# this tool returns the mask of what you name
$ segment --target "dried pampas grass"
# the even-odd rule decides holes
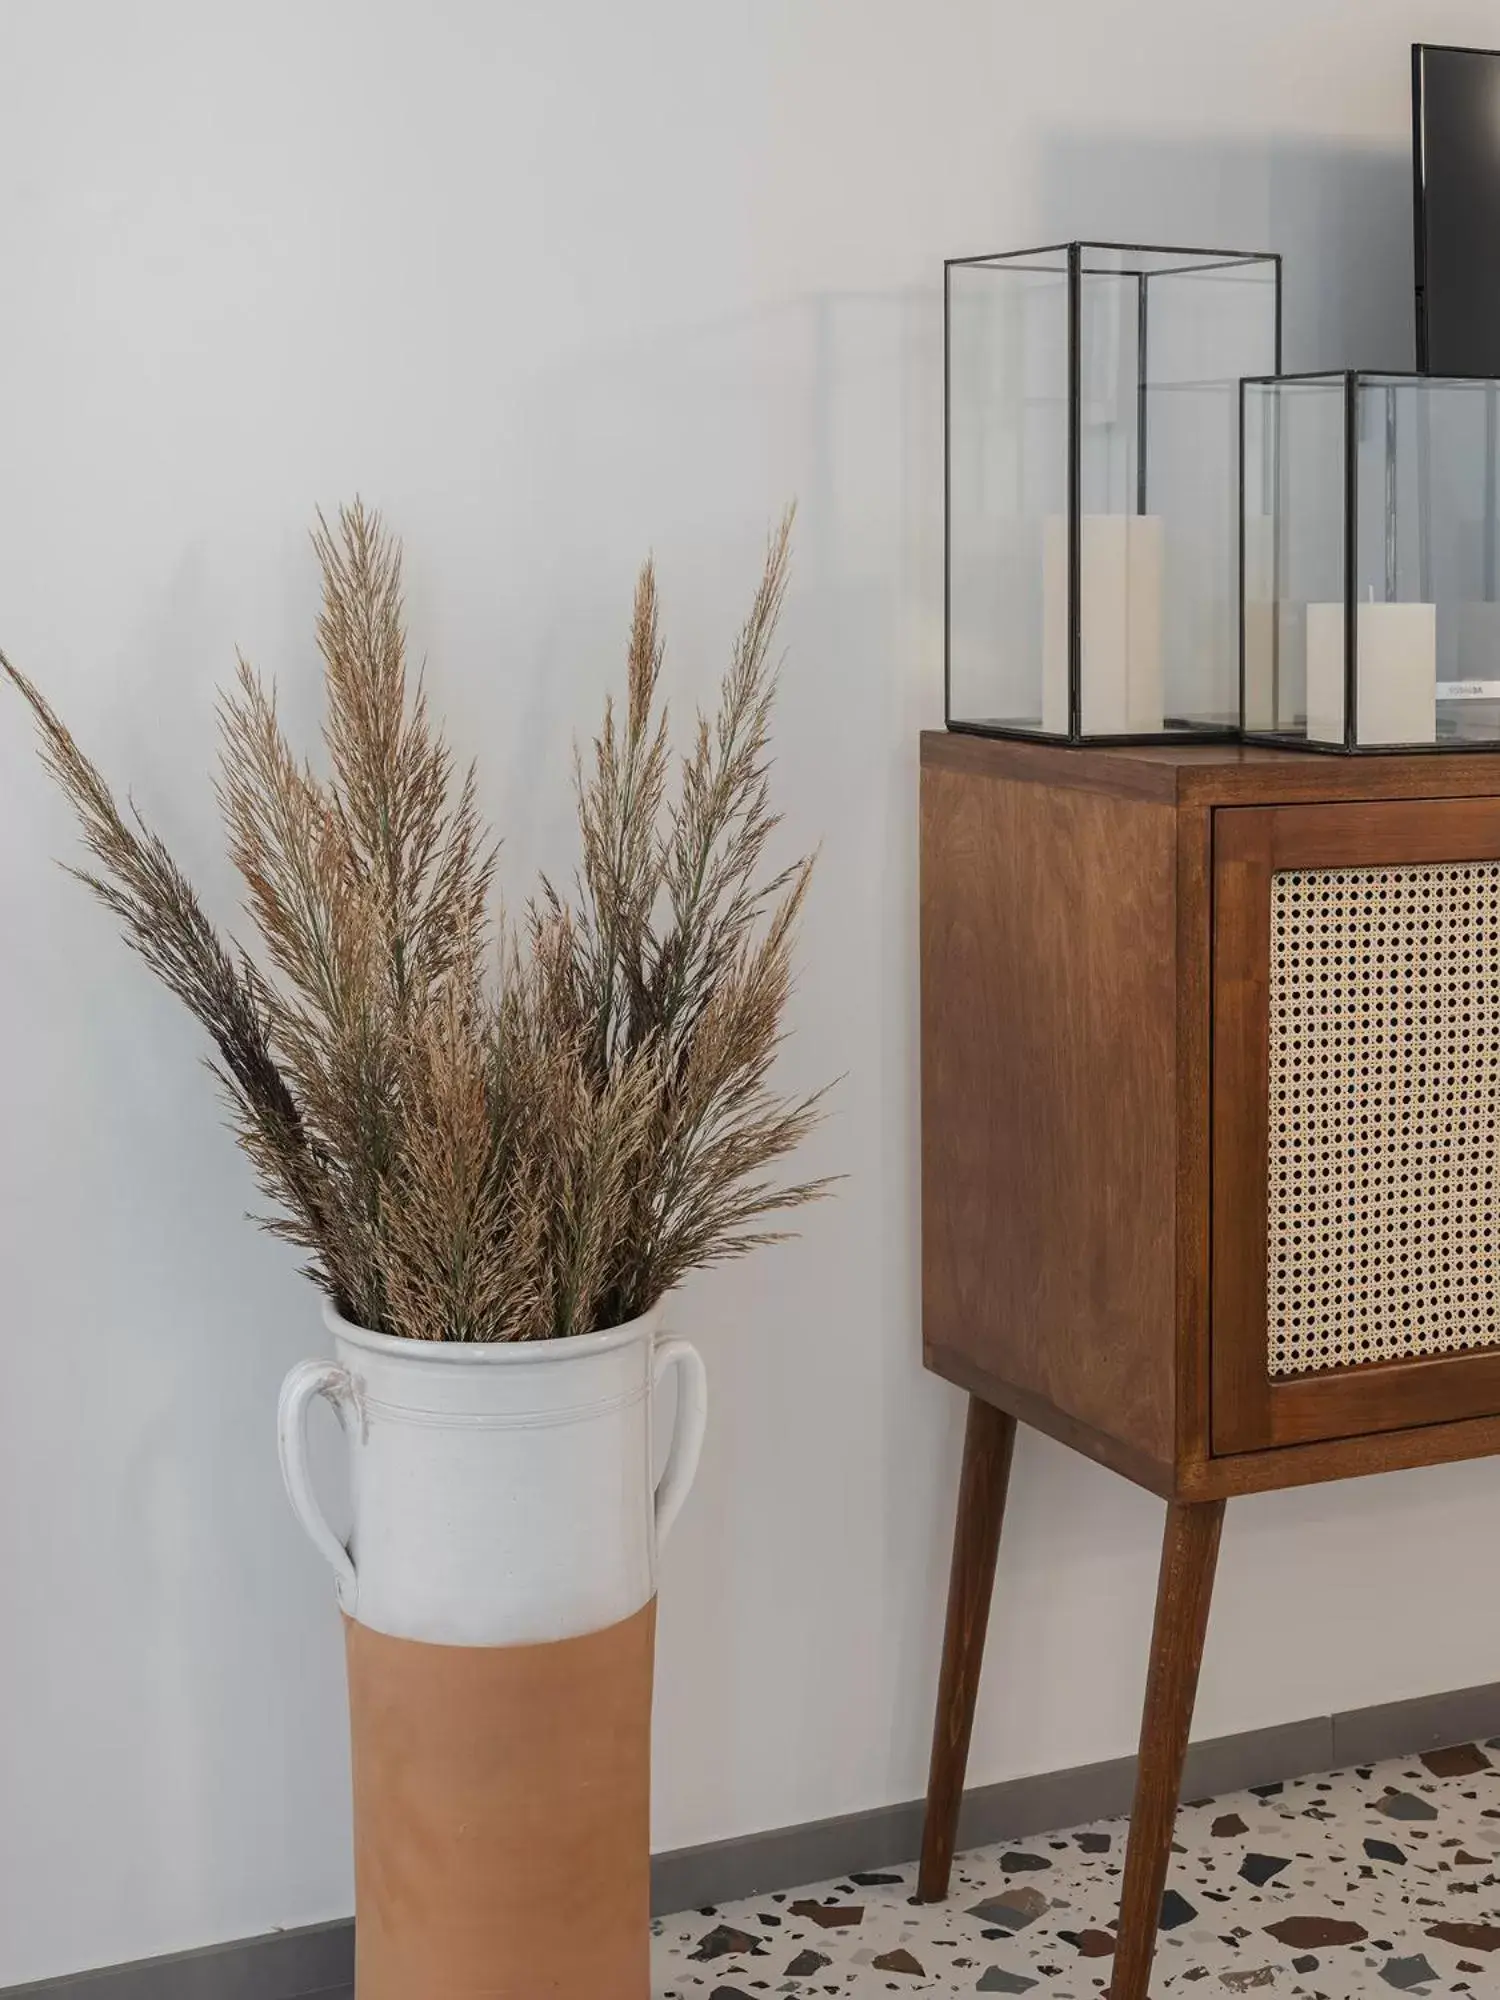
[[[358,502],[313,535],[324,583],[317,636],[326,678],[326,777],[292,753],[268,688],[244,661],[222,707],[221,812],[263,951],[258,959],[221,938],[165,846],[133,809],[125,813],[36,686],[0,653],[0,665],[34,710],[46,763],[74,808],[95,867],[73,871],[116,916],[128,941],[209,1032],[234,1129],[277,1213],[265,1225],[310,1253],[310,1274],[345,1315],[374,1330],[420,1339],[521,1340],[587,1332],[636,1317],[691,1270],[776,1239],[768,1219],[826,1192],[826,1182],[779,1183],[769,1171],[817,1122],[820,1095],[784,1100],[770,1086],[811,860],[771,873],[768,734],[775,679],[771,650],[788,574],[790,515],[775,534],[713,718],[700,717],[691,750],[675,765],[657,687],[663,654],[656,580],[648,562],[636,587],[623,714],[607,703],[601,732],[575,773],[583,858],[570,893],[544,881],[518,934],[491,921],[496,849],[479,816],[473,767],[458,770],[406,668],[399,546]]]

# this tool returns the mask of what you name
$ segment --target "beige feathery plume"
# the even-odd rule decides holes
[[[325,668],[327,778],[292,752],[272,693],[244,661],[222,705],[221,812],[262,950],[260,962],[222,940],[164,845],[132,809],[128,817],[33,683],[0,654],[0,666],[32,707],[46,763],[73,806],[98,871],[74,871],[116,916],[129,942],[209,1032],[236,1133],[277,1212],[266,1225],[312,1253],[311,1273],[344,1312],[375,1329],[418,1339],[512,1340],[582,1333],[638,1315],[692,1269],[775,1239],[763,1220],[825,1193],[827,1182],[777,1183],[768,1172],[818,1121],[821,1096],[783,1101],[771,1085],[811,860],[768,872],[771,647],[788,580],[791,515],[776,532],[713,719],[701,717],[674,792],[666,715],[656,699],[663,650],[654,567],[648,562],[636,587],[622,720],[608,702],[599,736],[575,768],[582,855],[573,899],[544,882],[519,936],[489,923],[496,845],[480,820],[473,766],[460,775],[406,666],[399,545],[358,502],[313,534],[324,583],[317,637]]]

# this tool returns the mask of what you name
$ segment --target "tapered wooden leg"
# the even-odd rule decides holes
[[[1169,1505],[1164,1537],[1134,1800],[1128,1842],[1110,2000],[1146,2000],[1205,1637],[1225,1503],[1221,1501]]]
[[[969,1403],[955,1530],[943,1651],[936,1708],[917,1901],[941,1901],[948,1891],[1016,1428],[1015,1418],[974,1396]]]

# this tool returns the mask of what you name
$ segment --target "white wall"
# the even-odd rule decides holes
[[[1486,0],[1273,0],[1234,9],[1193,0],[822,0],[529,0],[528,5],[9,0],[0,20],[0,638],[231,909],[208,790],[215,694],[238,644],[278,676],[293,715],[313,713],[311,507],[363,492],[407,538],[412,621],[440,711],[480,753],[513,887],[568,854],[567,751],[619,664],[634,563],[654,545],[670,607],[671,682],[684,707],[709,690],[753,581],[763,529],[790,493],[802,501],[778,778],[793,842],[824,841],[788,1077],[849,1076],[808,1164],[851,1175],[799,1244],[693,1286],[677,1317],[708,1349],[717,1407],[702,1483],[665,1564],[656,1836],[667,1847],[912,1797],[922,1786],[961,1406],[918,1368],[914,1114],[915,731],[940,718],[940,257],[1076,233],[1264,245],[1288,252],[1288,362],[1401,362],[1409,353],[1408,42],[1494,36]],[[271,1441],[277,1379],[321,1334],[293,1261],[240,1221],[253,1190],[217,1120],[191,1028],[51,866],[71,835],[13,704],[0,706],[0,1269],[0,1984],[337,1915],[350,1907],[340,1646],[328,1581],[280,1499]],[[1495,1471],[1479,1464],[1243,1502],[1232,1510],[1197,1726],[1209,1734],[1491,1678],[1500,1670]],[[1045,1441],[1021,1445],[973,1777],[981,1781],[1123,1753],[1134,1739],[1161,1505]]]

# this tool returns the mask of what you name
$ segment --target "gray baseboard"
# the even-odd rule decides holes
[[[338,2000],[351,1993],[354,1974],[353,1923],[345,1920],[266,1935],[210,1948],[0,1990],[0,1996],[47,1995],[57,2000],[325,2000]]]
[[[1500,1682],[1196,1742],[1189,1750],[1182,1795],[1196,1798],[1500,1734]],[[918,1852],[923,1804],[920,1800],[660,1854],[653,1858],[653,1909],[659,1913],[691,1909],[912,1861]],[[256,1938],[210,1949],[0,1990],[0,2000],[49,1995],[55,2000],[352,2000],[353,1924],[343,1921]],[[972,1789],[965,1798],[960,1825],[960,1846],[976,1846],[1123,1814],[1130,1806],[1136,1759],[1127,1757]]]
[[[924,1802],[917,1801],[659,1854],[653,1860],[653,1906],[658,1913],[685,1910],[912,1861],[919,1851]],[[1034,1775],[968,1790],[960,1816],[960,1849],[1068,1827],[1129,1812],[1137,1760],[1127,1757],[1057,1772]],[[1184,1798],[1212,1796],[1333,1767],[1334,1718],[1323,1718],[1194,1743],[1189,1750],[1183,1788]],[[1500,1686],[1472,1692],[1489,1696],[1490,1731],[1500,1730]],[[1393,1708],[1387,1756],[1409,1748]]]

